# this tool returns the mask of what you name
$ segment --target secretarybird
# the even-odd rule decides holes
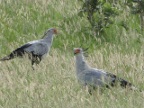
[[[42,39],[38,40],[31,41],[27,43],[13,51],[7,56],[1,59],[0,60],[1,61],[11,60],[12,59],[16,57],[22,57],[26,54],[28,54],[28,56],[31,61],[32,67],[35,64],[39,64],[42,59],[49,53],[53,40],[54,33],[55,34],[57,34],[57,30],[55,28],[51,28],[47,30],[44,35]]]
[[[116,76],[116,75],[106,72],[105,71],[94,68],[92,68],[86,63],[83,53],[85,52],[81,49],[83,48],[74,48],[74,53],[76,61],[75,66],[76,64],[76,75],[79,83],[83,86],[88,88],[88,92],[91,94],[92,94],[92,90],[93,90],[99,87],[100,88],[104,87],[109,88],[110,88],[118,84],[120,84],[121,87],[127,88],[127,87],[133,90],[137,90],[137,88],[132,85],[132,84],[125,80]]]

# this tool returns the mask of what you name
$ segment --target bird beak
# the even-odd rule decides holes
[[[74,56],[75,55],[78,53],[74,52]]]

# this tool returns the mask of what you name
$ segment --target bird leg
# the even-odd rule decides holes
[[[83,89],[91,95],[92,95],[92,92],[91,87],[90,87],[85,83],[82,87]]]
[[[34,63],[36,62],[32,60],[31,62],[32,66],[32,69],[35,70],[34,67]]]
[[[33,55],[32,58],[31,62],[33,70],[34,70],[34,64],[36,64],[36,65],[40,63],[42,59],[42,57],[40,56]]]

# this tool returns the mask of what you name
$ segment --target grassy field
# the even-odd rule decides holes
[[[89,24],[85,16],[83,17],[78,16],[78,13],[81,6],[81,3],[77,1],[67,0],[55,1],[57,0],[6,0],[8,1],[0,0],[0,43],[0,57],[4,56],[19,46],[29,41],[36,39],[40,39],[46,30],[51,27],[55,27],[58,29],[59,33],[54,39],[53,45],[49,55],[47,57],[41,64],[35,67],[37,69],[32,70],[29,59],[21,59],[17,58],[13,60],[5,62],[0,62],[0,108],[144,108],[144,94],[137,92],[122,89],[118,87],[111,90],[106,90],[101,93],[97,90],[94,96],[90,96],[87,91],[83,90],[77,82],[75,74],[75,65],[73,52],[73,48],[82,46],[85,47],[90,46],[88,56],[86,59],[91,66],[108,71],[126,79],[131,82],[139,88],[144,90],[144,38],[139,31],[139,21],[137,16],[132,16],[126,11],[116,18],[115,25],[111,26],[106,32],[106,34],[100,38],[94,37]],[[129,30],[128,31],[118,26],[119,22],[123,20],[128,21]]]

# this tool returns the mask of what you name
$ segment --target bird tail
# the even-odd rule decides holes
[[[121,87],[128,88],[131,90],[136,91],[142,92],[142,90],[141,90],[131,83],[123,79],[118,77],[115,75],[109,73],[108,75],[112,78],[113,78],[112,83],[111,81],[111,86],[113,86],[117,83],[115,82],[119,82]]]
[[[9,55],[4,57],[0,59],[0,61],[4,61],[12,59],[15,57],[13,53],[9,54]]]
[[[138,88],[134,85],[131,83],[130,83],[127,81],[121,78],[119,78],[121,85],[120,83],[121,86],[127,88],[125,87],[131,88],[129,89],[135,91],[144,92],[142,90]]]
[[[6,56],[6,57],[1,58],[0,61],[4,61],[9,60],[12,58],[10,56]]]

